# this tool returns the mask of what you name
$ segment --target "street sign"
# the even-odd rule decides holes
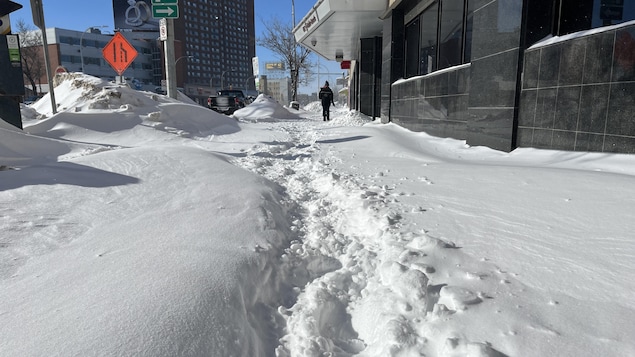
[[[34,25],[43,30],[45,26],[44,21],[43,9],[41,0],[31,0],[30,3],[32,11],[32,13],[33,21]]]
[[[123,73],[134,60],[138,53],[135,49],[119,31],[115,35],[102,50],[103,57],[121,77]]]
[[[179,4],[173,4],[169,5],[153,5],[152,7],[153,17],[156,18],[179,18],[178,5]]]
[[[178,0],[152,0],[152,4],[155,5],[172,4],[177,4],[178,2]]]
[[[167,21],[165,18],[161,18],[159,22],[159,30],[160,28],[159,35],[160,33],[159,39],[162,41],[166,41],[168,37],[167,30]]]

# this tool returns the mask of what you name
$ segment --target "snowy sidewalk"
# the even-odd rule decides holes
[[[340,107],[333,108],[332,121],[323,123],[315,103],[299,111],[287,110],[264,96],[231,119],[194,104],[110,84],[92,77],[72,74],[56,88],[61,112],[52,117],[46,97],[24,110],[26,133],[0,126],[0,302],[0,350],[3,356],[324,356],[524,356],[635,356],[635,309],[630,305],[635,287],[635,244],[631,212],[635,211],[635,156],[520,149],[506,153],[408,131],[393,124],[382,124]]]

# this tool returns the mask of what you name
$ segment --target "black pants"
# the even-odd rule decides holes
[[[322,104],[323,109],[322,116],[323,114],[323,118],[326,122],[326,120],[330,120],[330,103],[328,104]]]

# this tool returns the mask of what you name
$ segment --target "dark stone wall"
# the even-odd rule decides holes
[[[534,48],[525,49],[550,30],[549,15],[553,9],[541,2],[517,0],[474,0],[471,64],[460,66],[405,80],[398,80],[403,74],[403,29],[396,31],[397,23],[394,18],[384,26],[384,35],[382,71],[385,80],[382,85],[382,122],[388,114],[389,120],[414,131],[424,131],[432,135],[460,139],[473,146],[481,145],[508,152],[517,147],[532,147],[549,149],[604,152],[635,153],[635,25],[627,26]],[[391,83],[390,91],[386,93],[387,83]]]
[[[468,108],[469,113],[467,143],[474,146],[481,145],[508,152],[515,148],[515,139],[517,100],[521,44],[521,27],[523,8],[523,0],[496,0],[494,1],[476,1],[473,20],[471,75],[471,87]]]
[[[381,37],[375,37],[371,38],[365,38],[361,39],[359,67],[359,112],[375,118],[380,116],[381,100],[381,86],[382,64],[381,62],[382,54],[381,50],[382,46],[382,41]]]
[[[381,80],[381,105],[380,114],[382,123],[386,123],[390,121],[391,91],[391,84],[403,77],[404,69],[404,44],[402,40],[405,31],[404,20],[404,16],[402,10],[393,10],[390,16],[384,20],[383,25],[382,50],[382,62],[381,69],[382,73]]]
[[[397,82],[392,85],[390,113],[390,120],[414,131],[424,131],[432,135],[466,140],[469,145],[484,145],[500,150],[509,151],[514,148],[516,116],[518,98],[519,56],[521,45],[521,23],[523,8],[523,0],[474,0],[472,43],[472,62],[468,64]],[[399,40],[393,35],[393,41]]]
[[[470,85],[470,65],[465,65],[448,70],[397,82],[392,86],[391,101],[391,121],[415,131],[423,131],[434,136],[449,137],[464,140],[467,135],[468,104]]]
[[[526,50],[525,55],[518,127],[518,146],[563,150],[635,153],[635,47],[635,25],[590,35]]]

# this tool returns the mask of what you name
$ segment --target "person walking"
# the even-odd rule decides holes
[[[329,82],[326,80],[324,85],[320,90],[319,94],[319,98],[321,102],[323,110],[323,121],[327,121],[330,120],[330,105],[332,104],[334,105],[333,97],[333,93],[329,86]]]

